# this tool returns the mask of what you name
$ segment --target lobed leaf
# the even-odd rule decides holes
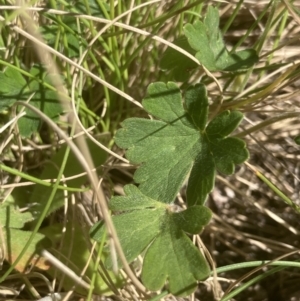
[[[160,120],[151,120],[140,118],[129,118],[122,123],[123,128],[117,131],[115,141],[118,146],[127,149],[126,156],[132,163],[141,165],[134,175],[134,179],[139,186],[141,192],[151,198],[166,203],[172,202],[190,171],[187,192],[188,205],[202,205],[213,188],[216,169],[225,174],[233,174],[235,165],[247,161],[248,153],[245,143],[240,139],[227,136],[236,128],[243,118],[243,114],[236,111],[224,111],[207,124],[208,108],[208,101],[204,85],[198,84],[187,89],[184,95],[184,103],[179,89],[175,83],[170,82],[166,84],[160,82],[149,85],[147,96],[143,101],[143,105],[147,112]]]
[[[175,212],[172,205],[152,199],[145,195],[135,185],[127,185],[124,189],[126,195],[112,198],[109,205],[113,212],[119,214],[112,217],[121,244],[125,255],[128,262],[132,262],[139,254],[146,250],[142,273],[142,279],[146,287],[151,290],[159,290],[168,280],[170,292],[176,295],[188,295],[195,289],[197,281],[206,278],[209,274],[209,268],[205,259],[199,251],[192,243],[185,233],[198,234],[209,221],[211,217],[211,212],[207,207],[201,206],[196,206],[180,212]],[[98,223],[90,231],[91,237],[100,242],[105,230],[102,223]],[[109,258],[106,263],[109,267],[113,266]]]
[[[143,282],[148,289],[155,291],[161,289],[167,279],[169,290],[172,294],[179,296],[186,296],[191,294],[195,289],[197,284],[197,280],[203,280],[208,277],[210,271],[207,263],[205,259],[187,236],[174,221],[172,214],[166,214],[166,225],[158,236],[148,249],[144,257],[143,268],[141,277]],[[207,208],[208,207],[202,207],[202,209]]]
[[[195,56],[208,70],[213,71],[223,70],[228,71],[235,71],[248,69],[258,61],[258,57],[255,50],[251,49],[248,49],[234,53],[229,53],[224,43],[221,32],[219,29],[219,18],[218,9],[209,5],[208,10],[203,22],[197,21],[193,24],[187,24],[184,28],[184,33],[187,38],[190,45],[196,53]]]
[[[241,51],[229,53],[223,40],[221,31],[219,29],[219,18],[218,9],[209,5],[207,13],[202,23],[199,19],[193,24],[188,23],[184,27],[184,36],[181,36],[174,40],[174,44],[188,52],[197,58],[200,63],[205,66],[208,70],[213,71],[223,70],[224,71],[241,71],[251,68],[258,60],[257,52],[253,49],[246,49]],[[173,77],[176,81],[186,82],[189,79],[191,70],[192,71],[199,66],[196,63],[183,54],[172,48],[167,48],[162,58],[160,65],[161,69],[166,70],[170,70]]]

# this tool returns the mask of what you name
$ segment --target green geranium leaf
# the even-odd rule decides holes
[[[0,90],[0,111],[4,110],[12,106],[17,101],[27,101],[32,96],[30,103],[52,119],[55,121],[62,112],[62,108],[58,100],[56,92],[46,87],[45,85],[50,83],[41,66],[34,66],[30,71],[31,77],[26,81],[21,73],[17,70],[10,67],[7,67],[4,72],[0,72],[0,80],[2,80]],[[41,122],[39,117],[30,110],[25,108],[26,115],[19,120],[18,122],[20,133],[23,137],[27,137],[38,130]]]
[[[255,50],[249,49],[234,53],[229,53],[223,41],[222,35],[219,29],[219,16],[218,9],[209,5],[208,10],[203,22],[197,21],[193,24],[186,24],[184,28],[184,33],[187,38],[189,43],[192,48],[196,52],[195,56],[208,70],[213,71],[223,70],[228,71],[235,71],[248,69],[258,61],[258,57]]]
[[[184,104],[180,90],[175,83],[170,82],[167,84],[159,82],[150,85],[148,89],[148,95],[143,101],[143,106],[147,112],[160,120],[152,120],[140,118],[129,118],[122,123],[123,128],[117,131],[115,139],[118,146],[127,149],[126,156],[133,164],[142,164],[135,173],[134,180],[138,183],[141,192],[151,198],[166,203],[172,202],[181,187],[189,172],[191,172],[187,189],[187,197],[188,205],[203,205],[209,192],[213,189],[216,169],[225,174],[233,174],[235,165],[246,161],[249,155],[244,142],[237,138],[227,136],[236,128],[243,118],[243,114],[237,111],[225,111],[218,115],[207,125],[208,107],[208,101],[204,85],[198,84],[189,88],[184,95]]]
[[[209,274],[209,268],[205,259],[187,236],[186,232],[193,234],[198,234],[209,221],[211,217],[211,212],[207,207],[199,205],[184,211],[176,212],[176,206],[155,200],[145,195],[134,185],[126,185],[124,189],[126,196],[113,197],[110,203],[110,209],[114,212],[119,214],[112,217],[121,244],[127,260],[131,262],[140,254],[146,250],[142,273],[142,279],[145,286],[151,290],[158,290],[168,281],[169,289],[172,294],[185,296],[191,293],[196,287],[197,280],[205,279]],[[105,230],[102,223],[98,223],[91,230],[91,237],[97,241],[101,241],[102,235]],[[112,266],[110,258],[107,262],[108,266]]]

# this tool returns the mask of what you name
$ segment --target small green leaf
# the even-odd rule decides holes
[[[244,142],[237,138],[227,137],[238,125],[244,117],[242,113],[235,111],[226,111],[217,116],[207,125],[208,101],[204,85],[198,84],[189,88],[184,95],[184,103],[179,89],[175,83],[164,84],[160,82],[149,85],[147,97],[143,101],[143,105],[147,112],[161,120],[150,120],[139,118],[129,118],[122,123],[123,128],[117,131],[115,140],[118,146],[127,149],[126,156],[133,163],[142,165],[135,171],[134,180],[140,184],[139,188],[143,194],[166,203],[172,202],[190,171],[191,171],[187,189],[187,199],[189,206],[198,204],[202,205],[213,188],[216,169],[225,174],[233,174],[235,165],[244,162],[249,156]]]
[[[209,5],[208,10],[203,22],[197,21],[193,24],[186,24],[184,28],[184,33],[187,38],[190,45],[196,53],[195,56],[208,70],[213,71],[223,70],[228,71],[235,71],[248,69],[258,61],[258,57],[255,50],[251,49],[244,50],[236,53],[229,53],[223,41],[222,35],[219,29],[219,18],[218,9]]]
[[[145,254],[142,275],[142,279],[146,287],[151,290],[157,290],[161,288],[168,279],[171,294],[186,296],[191,293],[196,287],[197,280],[205,279],[209,274],[209,268],[207,262],[199,251],[192,243],[185,233],[198,234],[209,221],[211,217],[211,211],[206,207],[202,206],[198,206],[179,212],[174,212],[173,205],[169,205],[164,202],[157,201],[146,196],[135,186],[128,185],[123,188],[127,196],[121,196],[112,198],[109,205],[113,212],[118,214],[112,217],[121,244],[127,260],[131,262],[140,254],[145,250],[147,250]],[[91,229],[90,233],[92,238],[97,241],[101,241],[105,229],[102,223],[98,223]],[[110,268],[112,264],[109,258],[107,263]]]

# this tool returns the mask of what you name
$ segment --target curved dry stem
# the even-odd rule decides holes
[[[118,254],[125,270],[130,278],[139,290],[146,292],[145,288],[136,277],[130,268],[128,264],[120,243],[115,229],[110,216],[103,191],[97,187],[97,177],[95,172],[92,172],[93,164],[86,141],[81,136],[78,143],[81,150],[75,145],[73,141],[68,140],[68,136],[47,116],[33,106],[27,103],[17,101],[15,105],[25,106],[39,116],[44,121],[63,139],[65,139],[71,149],[86,172],[92,187],[96,193],[99,204],[102,211],[104,220],[107,226],[109,233],[113,239]],[[65,102],[66,96],[63,84],[59,76],[55,76],[55,74],[59,74],[58,69],[53,60],[50,64],[46,64],[43,50],[45,49],[51,53],[56,52],[42,41],[42,38],[35,29],[34,22],[24,9],[23,17],[27,20],[29,33],[12,24],[12,28],[36,44],[36,48],[35,49],[41,61],[45,63],[51,76],[51,79],[57,90],[59,98],[63,106],[68,109]],[[76,125],[73,114],[69,114],[70,123]],[[73,61],[64,57],[68,61],[73,65]],[[83,67],[76,65],[86,71]],[[22,12],[23,7],[20,7]],[[93,77],[95,76],[89,72]]]
[[[141,292],[146,292],[146,289],[136,277],[128,264],[120,243],[115,229],[110,215],[103,191],[98,187],[97,182],[97,177],[95,172],[92,172],[92,167],[90,163],[88,163],[87,158],[80,150],[73,141],[69,140],[67,134],[60,129],[50,118],[33,106],[27,103],[17,101],[15,105],[25,106],[36,114],[45,122],[59,135],[61,139],[65,139],[68,145],[75,155],[83,168],[86,172],[92,187],[96,194],[103,216],[105,222],[107,226],[109,234],[114,241],[115,246],[125,271],[129,277]]]

